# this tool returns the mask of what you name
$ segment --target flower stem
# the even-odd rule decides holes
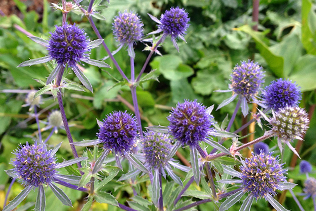
[[[90,0],[89,6],[88,9],[88,13],[91,13],[93,2],[94,4],[94,0]]]
[[[218,195],[219,200],[223,199],[224,198],[228,197],[233,194],[241,190],[242,190],[242,188],[238,188],[238,189],[225,193],[221,194]]]
[[[11,182],[9,187],[5,196],[4,205],[3,207],[7,206],[6,205],[7,200],[12,187],[16,179],[17,178],[13,178]]]
[[[58,104],[59,104],[61,114],[64,126],[70,145],[73,154],[75,158],[78,158],[78,154],[74,145],[73,144],[73,140],[70,131],[68,123],[63,105],[62,94],[60,88],[57,93]],[[56,81],[56,86],[59,87],[61,82],[63,73],[64,73],[65,67],[63,67],[58,73]],[[77,163],[79,169],[82,167],[80,162]]]
[[[174,204],[175,206],[180,199],[182,195],[189,187],[193,182],[194,180],[194,178],[193,175],[185,186],[181,191],[177,197],[174,202]]]
[[[46,142],[50,139],[54,132],[54,127],[51,132],[47,138],[46,139],[44,143],[48,143]]]
[[[118,203],[119,208],[120,208],[127,211],[138,211],[134,209],[133,209],[122,204]]]
[[[115,66],[118,70],[122,77],[128,81],[128,79],[117,62],[113,56],[111,52],[103,40],[102,44],[104,48],[108,54],[110,58],[113,62]],[[88,16],[88,21],[89,19],[90,24],[98,38],[101,39],[103,39],[98,30],[96,27],[96,26],[91,16]]]
[[[205,200],[198,201],[191,204],[175,210],[176,211],[181,211],[186,210],[199,205],[202,204],[213,201],[210,199],[203,199]]]
[[[131,82],[134,83],[135,77],[135,71],[134,62],[134,58],[132,57],[130,57],[131,72]]]
[[[316,203],[315,199],[316,197],[311,197],[313,198],[314,210],[315,211],[316,211]]]
[[[88,189],[81,187],[79,187],[75,185],[68,183],[58,179],[54,178],[54,181],[59,184],[72,189],[77,190],[84,192],[88,192]]]
[[[161,38],[158,41],[153,47],[144,64],[137,78],[136,82],[138,82],[140,80],[141,76],[143,73],[149,62],[149,61],[153,54],[156,50],[160,44],[166,37],[166,36],[164,33]]]
[[[296,203],[301,211],[304,211],[304,209],[298,200],[294,193],[292,189],[289,189],[289,191],[291,194]]]
[[[42,143],[41,128],[40,130],[39,120],[37,112],[37,107],[35,104],[34,108],[34,112],[36,121],[38,128],[39,143]]]
[[[234,121],[236,116],[237,112],[238,111],[241,104],[241,100],[242,101],[240,97],[239,99],[236,106],[233,114],[228,125],[226,129],[227,132],[229,132]]]
[[[139,111],[137,98],[136,91],[136,87],[134,86],[132,86],[130,87],[131,91],[132,97],[135,113],[135,114],[137,121],[139,132],[142,137],[143,132],[142,134],[142,128],[140,116],[140,111]]]
[[[160,192],[158,202],[158,207],[159,211],[164,211],[163,204],[163,200],[162,185],[161,172],[159,169],[159,186]]]

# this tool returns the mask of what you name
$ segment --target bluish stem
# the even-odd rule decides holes
[[[301,211],[304,211],[304,209],[298,200],[294,193],[292,189],[289,189],[289,191],[291,194],[296,203]]]
[[[314,207],[314,211],[316,211],[316,204],[315,197],[312,196],[313,200]]]
[[[102,44],[104,48],[108,54],[110,58],[113,62],[115,66],[118,70],[123,78],[127,80],[128,81],[129,81],[128,79],[117,62],[113,56],[111,52],[103,40]],[[88,16],[88,21],[89,19],[90,24],[98,38],[101,39],[103,39],[98,30],[96,27],[96,26],[91,16]]]
[[[181,211],[186,210],[199,205],[202,204],[213,201],[210,199],[203,199],[205,200],[197,201],[191,204],[175,210],[176,211]]]
[[[16,179],[17,178],[13,178],[7,191],[4,202],[4,206],[3,207],[7,206],[6,205],[7,200],[12,187]]]
[[[127,211],[138,211],[134,209],[133,209],[122,204],[118,203],[119,208],[120,208]]]
[[[218,199],[220,200],[224,198],[226,198],[235,193],[241,190],[242,190],[242,188],[238,188],[238,189],[225,193],[221,194],[218,195]]]
[[[51,132],[47,138],[46,139],[44,143],[48,143],[46,142],[50,139],[54,132],[54,127]]]
[[[163,204],[163,198],[162,187],[161,170],[159,170],[159,183],[160,193],[158,201],[158,207],[159,211],[164,211]]]
[[[61,90],[59,88],[59,91],[57,93],[57,97],[59,105],[62,118],[65,130],[69,141],[72,152],[75,158],[77,158],[79,157],[75,147],[73,144],[73,140],[71,135],[68,123],[63,105]],[[63,73],[64,73],[65,67],[63,67],[58,73],[56,81],[56,86],[59,87],[61,82]],[[77,163],[79,169],[82,167],[80,162]]]
[[[72,189],[77,190],[84,192],[87,192],[88,194],[88,189],[81,187],[79,187],[75,185],[68,183],[58,179],[54,178],[54,181],[59,184]]]
[[[92,6],[94,2],[94,0],[90,0],[90,1],[89,5],[88,10],[89,15],[91,12]]]
[[[235,131],[234,130],[234,134],[235,132],[236,134],[240,132],[247,127],[252,123],[257,120],[255,119],[257,118],[254,118],[252,119],[245,124]]]
[[[162,36],[155,45],[148,56],[138,76],[136,82],[138,82],[140,80],[141,76],[146,68],[148,64],[150,59],[155,51],[163,40],[164,40],[166,36],[164,33]]]
[[[34,112],[36,121],[38,128],[39,143],[42,143],[41,131],[39,123],[39,121],[37,113],[37,107],[35,104],[34,108]]]
[[[181,191],[177,197],[174,202],[174,204],[175,206],[180,199],[182,195],[189,187],[194,181],[194,177],[192,176],[185,186]]]
[[[131,83],[134,83],[135,77],[135,71],[134,62],[134,58],[132,57],[130,57],[131,72]]]
[[[238,111],[241,104],[241,100],[242,101],[240,97],[237,103],[236,107],[232,116],[228,125],[226,129],[227,132],[229,132],[234,121],[236,116],[237,112]]]
[[[135,113],[135,114],[137,121],[138,126],[141,137],[143,133],[142,132],[142,127],[141,123],[140,112],[138,106],[136,91],[136,87],[132,85],[130,88],[131,90],[132,97]]]
[[[62,14],[62,25],[65,25],[67,21],[67,12],[65,12],[66,10],[66,0],[62,0],[62,5],[63,9]]]

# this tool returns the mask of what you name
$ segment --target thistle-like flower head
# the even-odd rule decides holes
[[[110,114],[104,119],[103,124],[100,128],[99,133],[97,133],[97,137],[103,143],[104,149],[108,149],[115,152],[115,153],[119,153],[124,155],[125,152],[130,152],[135,144],[135,138],[137,134],[137,125],[134,117],[133,117],[125,111],[125,112],[118,111],[114,111],[114,112]]]
[[[63,122],[61,114],[61,112],[56,110],[52,112],[48,117],[48,124],[52,127],[61,127],[63,126]]]
[[[277,111],[281,108],[285,108],[286,106],[293,107],[297,106],[298,105],[301,98],[301,93],[300,89],[297,84],[291,82],[290,80],[278,79],[278,80],[271,82],[271,84],[264,89],[263,94],[263,102],[267,107],[268,109],[272,109],[276,111]]]
[[[188,23],[190,20],[189,16],[188,18],[188,13],[183,9],[181,9],[177,7],[178,8],[172,8],[168,10],[162,15],[160,20],[161,24],[160,23],[159,27],[165,34],[169,35],[173,38],[177,38],[179,35],[182,36],[184,35],[189,25]]]
[[[272,130],[275,136],[284,141],[291,141],[295,139],[301,139],[303,135],[304,134],[305,134],[308,127],[309,122],[308,115],[305,110],[299,107],[284,107],[286,108],[279,109],[274,115],[270,122],[272,126]]]
[[[196,101],[188,101],[186,99],[184,103],[178,103],[176,107],[172,109],[171,113],[168,118],[169,122],[170,120],[169,130],[176,140],[177,139],[183,146],[188,145],[191,147],[197,146],[199,142],[204,140],[207,136],[209,131],[211,130],[210,128],[214,123],[212,120],[213,116],[206,112],[206,108],[201,104]]]
[[[231,82],[231,88],[233,92],[244,97],[248,99],[253,97],[257,94],[262,83],[264,83],[264,72],[262,71],[262,67],[250,60],[248,60],[248,62],[243,61],[240,65],[236,65],[236,66],[233,70]]]
[[[304,190],[303,188],[304,194],[302,195],[305,195],[304,199],[306,199],[310,197],[316,197],[316,179],[311,177],[307,178],[304,184]]]
[[[27,103],[23,106],[30,106],[32,109],[35,105],[36,106],[38,107],[41,103],[41,101],[42,99],[40,95],[36,97],[35,98],[36,91],[33,91],[29,92],[25,100],[26,102]]]
[[[28,143],[24,146],[23,146],[14,153],[17,157],[13,160],[13,164],[18,175],[20,179],[21,178],[23,183],[26,185],[30,185],[36,187],[43,184],[50,184],[56,172],[55,167],[56,166],[55,161],[55,156],[51,154],[51,151],[47,151],[43,145],[29,145]]]
[[[89,50],[88,46],[89,42],[84,31],[75,25],[66,24],[62,26],[56,26],[56,30],[52,33],[49,42],[48,50],[51,57],[56,60],[57,64],[63,64],[63,65],[67,64],[70,66],[74,66],[83,58],[88,56],[84,53]]]
[[[312,170],[312,166],[308,161],[302,160],[300,163],[300,173],[310,173]]]
[[[259,198],[264,197],[268,194],[271,195],[275,195],[276,189],[280,189],[279,184],[280,182],[284,182],[286,178],[285,177],[286,170],[282,169],[283,164],[279,164],[279,160],[269,154],[261,153],[258,155],[254,155],[250,158],[246,158],[245,163],[240,169],[242,174],[241,178],[243,181],[243,187],[245,191],[250,192],[255,198]]]
[[[255,144],[254,145],[254,154],[258,155],[259,154],[262,152],[268,154],[269,152],[269,146],[266,144],[262,142],[260,142]]]
[[[125,12],[123,13],[119,13],[119,16],[114,17],[113,29],[113,33],[117,41],[121,43],[122,45],[127,44],[131,44],[142,39],[143,33],[143,24],[140,19],[137,15],[131,12]]]
[[[143,147],[143,151],[145,156],[146,162],[150,167],[154,169],[159,168],[163,168],[167,163],[168,162],[167,158],[172,148],[172,145],[170,144],[170,140],[167,134],[160,133],[151,131],[150,131],[145,134],[145,135],[142,140]]]

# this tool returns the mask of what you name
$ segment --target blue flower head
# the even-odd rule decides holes
[[[260,154],[262,152],[267,154],[268,152],[269,154],[269,146],[266,144],[262,142],[258,142],[260,143],[256,143],[254,146],[254,150],[253,150],[256,155]]]
[[[293,83],[289,80],[281,79],[282,78],[279,79],[271,82],[271,84],[264,89],[263,94],[263,102],[268,109],[272,109],[276,111],[287,106],[292,107],[294,107],[298,105],[300,100],[301,100],[301,93],[300,89],[297,84]]]
[[[188,23],[190,20],[189,16],[188,18],[188,13],[183,9],[176,7],[178,8],[172,8],[168,10],[163,14],[162,15],[160,20],[159,20],[155,17],[151,15],[149,15],[152,20],[153,20],[160,25],[158,25],[158,30],[155,31],[148,34],[154,34],[158,33],[163,32],[163,40],[164,40],[166,36],[170,35],[174,46],[179,52],[179,50],[178,46],[176,42],[176,38],[180,37],[179,38],[185,41],[185,40],[184,36],[189,25]]]
[[[169,122],[170,120],[169,130],[176,140],[177,139],[183,146],[188,145],[191,147],[196,147],[199,143],[199,142],[204,140],[208,135],[211,129],[210,128],[214,123],[212,120],[213,116],[206,112],[206,108],[195,100],[196,101],[191,101],[185,100],[185,103],[178,103],[176,107],[172,109],[171,113],[168,118]]]
[[[133,117],[125,111],[125,112],[118,111],[114,111],[114,112],[110,114],[104,119],[103,124],[100,128],[99,133],[96,134],[98,138],[103,144],[104,149],[112,150],[115,153],[119,153],[123,155],[127,152],[129,152],[132,150],[135,143],[135,138],[137,134],[137,125],[134,117]]]
[[[264,197],[268,194],[272,195],[272,196],[276,194],[275,190],[280,188],[279,183],[284,182],[286,178],[284,175],[287,171],[282,169],[283,164],[279,164],[279,160],[269,154],[263,153],[258,154],[260,155],[254,155],[250,158],[246,158],[245,163],[246,164],[240,167],[242,175],[241,178],[243,181],[243,186],[244,190],[248,192],[258,199]]]
[[[300,173],[310,173],[312,170],[312,166],[308,161],[302,160],[300,163]]]
[[[17,157],[13,160],[13,164],[18,175],[20,179],[21,178],[23,183],[26,185],[30,185],[36,187],[43,184],[47,185],[51,182],[56,172],[55,168],[55,164],[56,160],[55,155],[51,155],[51,151],[47,151],[43,145],[29,145],[28,143],[24,146],[23,146],[14,153]]]
[[[158,168],[162,168],[166,165],[169,160],[166,159],[169,155],[172,148],[172,146],[170,142],[170,140],[167,134],[160,133],[151,131],[148,132],[144,134],[146,135],[143,138],[142,142],[143,146],[143,150],[145,157],[146,162],[150,167],[154,169]]]
[[[248,62],[243,61],[240,65],[236,65],[231,76],[232,77],[231,82],[231,87],[234,93],[236,93],[248,99],[249,99],[255,96],[258,92],[260,87],[264,82],[264,72],[262,71],[262,67],[250,60],[248,60]]]
[[[36,93],[36,91],[32,91],[30,92],[29,92],[25,100],[26,102],[27,103],[23,105],[23,107],[28,106],[30,106],[30,110],[32,110],[35,106],[38,107],[39,107],[39,106],[42,102],[42,97],[40,96],[35,97]]]
[[[304,194],[301,195],[305,195],[304,199],[306,199],[310,197],[316,197],[316,179],[311,177],[310,177],[308,178],[307,178],[304,184],[304,188],[305,186],[304,190],[303,188]]]
[[[131,12],[125,12],[123,13],[119,13],[119,16],[114,17],[113,28],[113,33],[117,41],[120,42],[121,46],[126,45],[124,44],[128,45],[128,52],[131,57],[135,57],[135,54],[133,48],[133,43],[142,39],[143,35],[143,23],[142,23],[140,18],[135,14]]]

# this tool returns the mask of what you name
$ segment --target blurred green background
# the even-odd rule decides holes
[[[178,6],[186,9],[191,20],[190,25],[185,36],[187,43],[179,40],[179,54],[168,37],[159,50],[164,56],[154,56],[145,72],[156,70],[154,74],[159,77],[159,82],[154,80],[143,83],[137,90],[138,101],[143,119],[143,127],[150,125],[168,125],[167,117],[172,107],[186,99],[197,100],[207,106],[215,105],[215,109],[225,99],[229,97],[230,93],[214,93],[213,90],[227,90],[231,72],[234,66],[241,61],[251,58],[263,66],[266,74],[265,85],[278,78],[288,78],[294,81],[300,86],[303,93],[300,106],[312,114],[316,101],[315,91],[316,85],[316,4],[310,0],[260,0],[258,33],[252,30],[252,1],[246,0],[110,0],[110,4],[102,3],[108,7],[101,10],[99,19],[95,19],[96,25],[109,48],[113,51],[118,48],[111,31],[113,18],[120,11],[136,11],[143,21],[146,34],[158,28],[146,13],[159,17],[167,9]],[[18,64],[26,60],[41,57],[47,55],[47,50],[31,40],[17,28],[17,26],[38,37],[48,40],[55,26],[61,24],[61,11],[54,11],[49,1],[28,1],[10,0],[6,1],[15,6],[5,10],[6,16],[0,16],[0,91],[0,139],[1,143],[0,156],[0,208],[2,208],[5,194],[11,180],[3,170],[12,168],[9,160],[14,156],[12,153],[20,143],[32,142],[31,135],[35,136],[37,127],[34,118],[21,128],[21,122],[28,118],[28,108],[23,108],[25,93],[3,93],[3,90],[23,90],[40,89],[42,85],[33,79],[45,80],[53,68],[53,63],[17,68]],[[100,120],[114,110],[130,110],[124,100],[132,104],[131,92],[127,86],[110,88],[122,79],[110,60],[105,61],[114,68],[102,70],[94,66],[84,65],[86,75],[94,89],[94,93],[87,92],[65,91],[64,98],[66,113],[75,141],[95,139],[98,129],[96,118]],[[316,123],[313,117],[300,153],[302,159],[309,161],[315,166],[316,152],[315,147]],[[73,208],[64,207],[53,194],[48,192],[46,210],[54,210],[58,204],[58,210],[78,210],[86,196],[80,192],[64,189],[73,202]],[[288,177],[298,184],[294,189],[295,193],[302,193],[305,176],[299,174],[298,165],[294,169],[289,167],[293,153],[286,148],[283,159],[289,169]],[[62,141],[63,145],[58,155],[59,161],[73,157],[64,130],[50,138],[49,144],[54,145]],[[124,183],[112,182],[107,188],[123,204],[132,194],[131,188]],[[84,29],[91,40],[97,39],[86,17],[72,13],[68,14],[68,21]],[[145,43],[140,42],[135,45],[135,71],[139,72],[148,54]],[[130,67],[126,47],[114,56],[126,75],[130,77]],[[213,113],[216,121],[222,122],[227,115],[232,115],[236,101]],[[52,109],[59,109],[55,101],[50,94],[43,95],[44,101],[41,108],[54,104]],[[90,58],[101,59],[107,55],[104,49],[100,47],[91,51]],[[253,205],[253,210],[271,210],[268,204],[262,199]],[[299,210],[289,193],[284,203],[285,207],[292,210]],[[118,210],[118,208],[95,203],[92,210]],[[23,188],[19,183],[15,183],[10,196],[11,201]],[[311,199],[304,201],[301,196],[298,197],[306,211],[313,208]],[[189,195],[199,198],[197,190],[203,192],[200,187],[192,184]],[[212,202],[198,206],[198,210],[209,210],[214,208]],[[241,112],[239,111],[233,128],[238,129],[241,125]],[[35,200],[36,195],[34,191],[25,201],[24,205]],[[180,149],[183,156],[189,159],[189,149]],[[67,78],[80,82],[70,70]],[[263,131],[257,126],[255,137],[262,135]],[[264,141],[272,147],[276,145],[276,140]],[[45,121],[49,111],[42,113],[40,119]],[[230,210],[238,210],[241,204],[237,204]],[[148,195],[145,185],[142,185],[144,195]],[[50,131],[45,131],[42,136],[47,137]],[[83,1],[81,5],[88,5],[88,1]],[[30,2],[38,6],[30,7]],[[296,146],[297,140],[291,145]],[[226,143],[228,148],[230,143]]]

